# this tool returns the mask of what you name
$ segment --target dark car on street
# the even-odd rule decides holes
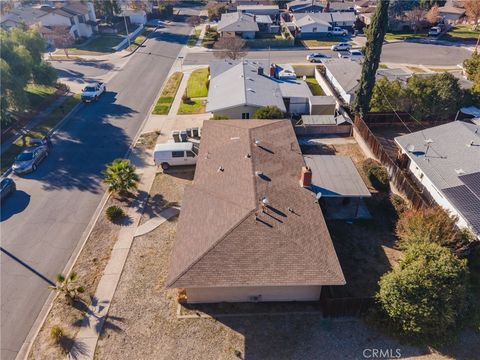
[[[16,191],[16,185],[12,178],[2,178],[0,182],[0,199],[3,200],[8,196]]]

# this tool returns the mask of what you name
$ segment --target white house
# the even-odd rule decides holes
[[[335,12],[333,13],[296,13],[292,15],[292,23],[296,26],[297,37],[304,38],[320,37],[325,35],[335,27],[340,27],[347,30],[352,31],[356,18],[355,12]]]
[[[352,104],[354,100],[355,94],[359,86],[359,81],[361,74],[362,66],[357,62],[347,59],[326,59],[322,61],[325,68],[325,74],[326,78],[341,98],[346,104]]]
[[[446,124],[437,126],[395,138],[396,142],[400,149],[401,153],[408,157],[408,169],[420,188],[429,193],[436,203],[458,217],[458,227],[469,228],[480,240],[480,126],[475,124],[461,121],[455,121]]]
[[[131,24],[143,24],[143,25],[147,23],[147,13],[143,10],[138,10],[126,9],[119,15],[128,17]]]

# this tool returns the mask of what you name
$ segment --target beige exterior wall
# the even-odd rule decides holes
[[[226,116],[230,119],[242,119],[242,113],[249,113],[250,120],[251,118],[252,120],[254,114],[257,109],[257,107],[247,106],[238,106],[240,107],[231,108],[213,112],[214,115]]]
[[[190,288],[186,289],[188,303],[204,303],[227,302],[250,302],[255,301],[253,297],[258,297],[258,301],[316,301],[320,299],[321,286],[280,286],[276,287],[242,287],[220,288]]]

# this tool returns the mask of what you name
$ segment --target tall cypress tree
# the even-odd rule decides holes
[[[369,105],[375,82],[375,75],[379,65],[382,47],[385,35],[388,25],[388,12],[389,0],[378,0],[376,10],[368,29],[367,34],[367,40],[365,48],[364,60],[360,82],[360,86],[356,95],[355,108],[355,112],[364,115],[369,111]]]

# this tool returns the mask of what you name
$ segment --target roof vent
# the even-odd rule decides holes
[[[245,158],[248,158],[246,159],[251,158],[251,154],[247,153],[245,156]]]
[[[261,201],[263,205],[267,206],[269,203],[269,201],[267,197],[264,197]]]
[[[221,165],[217,170],[217,172],[223,172],[224,170],[224,169]]]
[[[461,169],[455,169],[455,171],[458,175],[462,175],[466,173],[463,169],[459,168]]]
[[[255,175],[258,177],[261,177],[263,174],[263,172],[259,171],[255,171]]]
[[[255,142],[255,146],[259,146],[261,143],[261,141],[257,139],[258,140],[255,140],[254,144]]]
[[[241,138],[239,137],[232,137],[229,139],[233,141],[234,140],[238,140]]]
[[[473,140],[471,141],[467,144],[467,147],[470,147],[474,145],[474,141]]]
[[[247,88],[247,91],[252,92],[254,93],[255,91],[251,88]]]

